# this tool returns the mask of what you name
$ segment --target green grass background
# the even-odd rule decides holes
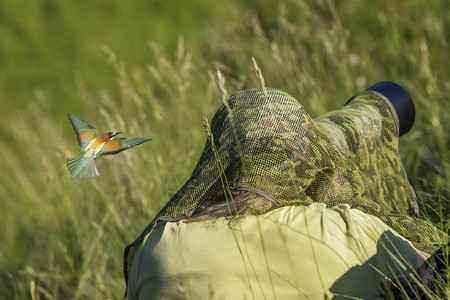
[[[447,231],[450,212],[450,103],[449,52],[450,32],[450,2],[443,0],[421,1],[305,1],[173,1],[114,0],[106,1],[24,1],[2,0],[0,7],[0,299],[118,299],[123,294],[122,259],[123,248],[138,236],[152,218],[189,176],[203,148],[207,136],[201,122],[202,116],[210,118],[222,102],[221,79],[228,95],[240,90],[260,86],[260,82],[253,69],[252,56],[260,67],[267,86],[281,89],[297,97],[313,117],[342,106],[350,96],[379,81],[390,80],[405,86],[416,104],[416,122],[411,132],[400,139],[401,154],[411,182],[416,189],[424,215]],[[80,155],[75,136],[65,115],[69,112],[97,126],[99,131],[120,130],[127,136],[152,137],[153,141],[114,157],[96,160],[101,176],[90,180],[71,180],[65,165],[65,158]],[[224,76],[219,80],[217,70]]]

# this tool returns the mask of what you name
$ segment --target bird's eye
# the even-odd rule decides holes
[[[116,136],[120,134],[122,132],[114,132],[116,133],[112,133],[109,139],[111,140],[112,139]]]

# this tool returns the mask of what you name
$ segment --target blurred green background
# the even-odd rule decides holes
[[[411,132],[400,140],[401,154],[411,182],[418,194],[423,215],[448,231],[449,204],[450,88],[449,72],[450,2],[442,0],[426,1],[262,1],[228,1],[223,3],[202,0],[182,1],[114,1],[23,1],[1,0],[0,5],[0,231],[0,299],[117,299],[125,292],[122,271],[122,249],[138,236],[155,214],[188,177],[202,150],[206,137],[201,121],[202,115],[210,118],[222,102],[223,91],[216,70],[222,73],[227,94],[260,85],[251,60],[252,55],[261,69],[267,86],[282,89],[298,98],[313,117],[342,106],[350,96],[379,81],[390,80],[399,83],[408,90],[416,104],[416,122]],[[99,131],[120,130],[128,136],[153,137],[154,141],[114,157],[96,161],[101,175],[98,179],[72,181],[65,165],[65,157],[81,155],[66,114],[70,112],[98,127]]]
[[[205,42],[202,36],[206,26],[220,22],[217,18],[226,18],[226,12],[210,1],[196,1],[187,2],[179,1],[55,1],[51,0],[37,1],[10,1],[6,0],[1,2],[0,15],[0,95],[3,103],[11,103],[15,106],[25,106],[37,91],[43,91],[56,112],[73,107],[77,101],[78,93],[74,76],[80,76],[94,89],[113,89],[115,82],[101,48],[105,46],[111,48],[123,61],[132,66],[148,63],[152,56],[147,45],[150,40],[161,44],[171,55],[176,49],[178,37],[182,35],[187,39],[195,41],[196,47],[205,48]]]

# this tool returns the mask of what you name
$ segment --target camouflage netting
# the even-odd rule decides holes
[[[231,96],[227,106],[221,106],[210,123],[213,137],[208,139],[201,157],[190,178],[159,213],[137,240],[125,249],[125,278],[128,276],[135,248],[151,230],[158,220],[174,221],[189,217],[195,209],[233,190],[249,190],[264,196],[273,204],[278,206],[295,205],[307,205],[313,202],[324,202],[330,207],[342,203],[348,203],[351,207],[378,217],[421,250],[431,252],[448,240],[448,236],[429,223],[416,217],[418,213],[414,190],[409,183],[398,153],[398,120],[385,97],[376,92],[364,92],[356,95],[352,101],[342,109],[330,112],[313,120],[295,98],[284,92],[273,89],[256,89],[243,91]]]

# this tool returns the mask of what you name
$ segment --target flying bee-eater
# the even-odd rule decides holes
[[[81,157],[69,158],[66,161],[67,168],[72,175],[72,179],[77,178],[92,178],[100,175],[94,162],[97,157],[107,155],[112,155],[151,140],[151,138],[134,138],[116,137],[122,132],[107,132],[99,137],[97,128],[78,118],[68,113],[68,117],[77,136],[78,143],[84,153]]]

